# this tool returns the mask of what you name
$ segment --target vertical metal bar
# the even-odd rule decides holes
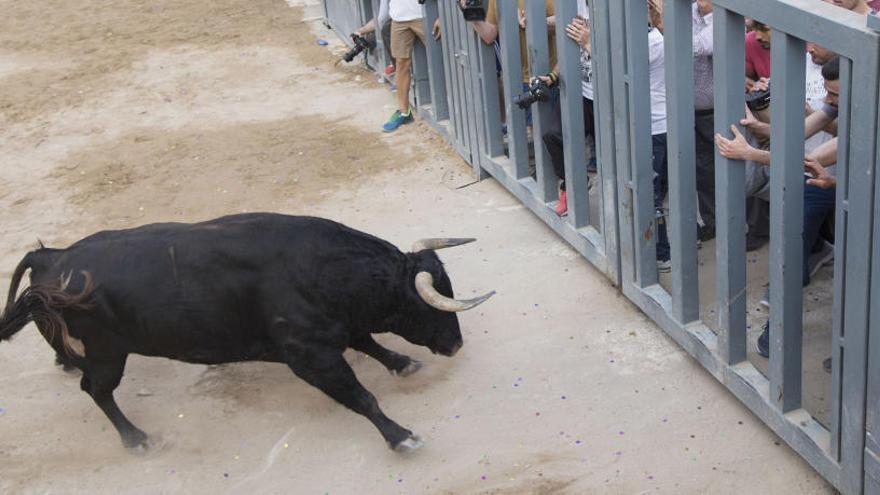
[[[654,205],[652,145],[650,86],[647,17],[647,3],[643,0],[625,0],[624,5],[625,14],[624,19],[625,24],[629,99],[630,147],[631,186],[633,190],[634,247],[636,266],[636,284],[641,288],[656,284],[658,280],[656,261],[656,244],[657,222]]]
[[[417,39],[416,40],[413,47],[411,68],[412,66],[412,86],[411,99],[414,103],[414,108],[419,108],[424,105],[431,103],[431,95],[430,82],[428,76],[428,69],[427,46]],[[430,33],[429,29],[426,33]],[[425,22],[423,17],[423,23]]]
[[[606,67],[610,68],[615,84],[610,86],[613,97],[611,108],[613,116],[605,125],[612,125],[614,129],[614,147],[616,178],[617,202],[613,203],[619,212],[619,231],[621,278],[622,284],[634,283],[636,279],[635,235],[632,181],[631,152],[632,140],[629,123],[631,112],[629,106],[629,86],[627,38],[625,34],[624,3],[618,0],[601,0],[594,5],[599,7],[598,11],[606,16],[603,20],[609,27],[608,50],[610,54]],[[601,75],[598,65],[594,73]],[[597,103],[602,104],[601,98],[597,98]]]
[[[666,71],[669,177],[669,218],[672,267],[672,315],[679,323],[686,324],[699,318],[698,277],[696,235],[696,209],[694,192],[696,188],[695,159],[694,83],[692,5],[692,0],[667,0],[664,8],[665,60]]]
[[[484,106],[484,124],[486,136],[484,155],[495,157],[504,154],[499,95],[499,83],[496,71],[495,52],[493,47],[477,39],[479,52],[480,70],[479,76]]]
[[[773,100],[771,107],[771,186],[770,217],[771,235],[770,258],[770,351],[769,374],[771,403],[783,413],[800,408],[802,400],[802,312],[804,179],[803,171],[804,147],[805,57],[805,42],[785,33],[774,30],[772,34],[773,85],[786,89]]]
[[[508,135],[508,151],[510,160],[514,166],[513,174],[518,179],[529,177],[529,167],[528,144],[525,122],[525,112],[513,103],[514,96],[521,92],[522,80],[522,62],[520,54],[519,29],[517,14],[517,3],[510,1],[499,1],[497,5],[497,12],[502,73],[505,97],[505,104]]]
[[[746,277],[745,254],[745,167],[742,161],[730,160],[715,152],[716,229],[716,300],[718,317],[717,328],[719,339],[719,350],[725,363],[732,365],[746,360]],[[714,34],[714,55],[715,131],[724,135],[730,135],[729,125],[739,122],[744,112],[744,78],[742,68],[745,60],[744,43],[744,18],[740,15],[717,6],[713,12]]]
[[[557,179],[548,154],[543,144],[542,137],[545,131],[549,128],[552,111],[551,102],[538,102],[532,105],[532,137],[534,149],[538,187],[540,198],[545,203],[557,199]],[[526,0],[526,30],[530,75],[534,77],[548,73],[551,69],[550,64],[546,7],[546,0]]]
[[[471,143],[470,147],[471,153],[471,164],[476,176],[481,176],[481,161],[486,154],[487,138],[486,116],[484,94],[481,79],[481,49],[483,45],[477,34],[470,29],[466,29],[468,34],[466,38],[467,43],[468,63],[466,75],[468,80],[469,115]]]
[[[870,307],[868,336],[869,340],[868,357],[868,377],[866,402],[867,406],[866,423],[865,472],[869,471],[868,461],[877,466],[877,458],[880,453],[880,304],[873,302]],[[880,292],[880,213],[880,181],[875,180],[874,193],[873,244],[871,252],[872,267],[871,280],[871,293],[874,299]],[[880,493],[880,485],[875,468],[874,476],[866,475],[865,480],[865,493]],[[872,175],[876,176],[880,167],[880,150],[875,146],[875,156]],[[880,102],[880,85],[877,84],[875,106]],[[880,17],[873,16],[876,23],[875,30],[880,31]],[[880,119],[875,130],[880,129]]]
[[[582,79],[580,59],[581,48],[575,41],[564,35],[564,28],[577,14],[577,2],[560,2],[555,5],[557,58],[560,74],[559,89],[560,93],[561,123],[565,169],[565,179],[567,191],[567,204],[569,211],[569,220],[576,229],[590,225],[588,178],[586,170],[585,131],[583,110]],[[535,137],[536,147],[540,141]]]
[[[375,69],[376,74],[381,78],[385,78],[384,68],[391,63],[386,54],[386,49],[384,39],[382,35],[382,26],[380,23],[379,15],[380,7],[380,0],[372,0],[372,12],[373,14],[371,18],[373,20],[377,45],[375,50],[377,62]]]
[[[873,249],[871,232],[874,210],[874,174],[878,134],[878,107],[876,82],[880,76],[877,58],[865,57],[857,65],[841,59],[841,95],[851,94],[840,104],[849,107],[848,114],[851,118],[847,146],[848,158],[849,172],[847,178],[849,182],[846,269],[844,309],[842,407],[841,463],[844,470],[844,492],[860,493],[864,480],[865,417],[867,380],[868,316],[871,307],[870,278],[870,262]],[[858,111],[852,111],[857,103]]]
[[[603,236],[609,276],[618,287],[621,282],[621,257],[617,195],[616,173],[614,99],[614,84],[612,64],[611,25],[608,0],[592,0],[589,5],[592,42],[592,65],[594,77],[594,109],[596,136],[596,144],[602,207],[601,231]]]
[[[430,82],[430,95],[434,116],[437,121],[448,119],[448,102],[446,96],[446,87],[443,60],[442,42],[433,38],[430,34],[435,20],[439,19],[439,9],[436,0],[431,0],[424,3],[425,22],[427,63]],[[441,33],[450,31],[448,26],[441,21]],[[381,37],[381,33],[377,29],[377,39]]]

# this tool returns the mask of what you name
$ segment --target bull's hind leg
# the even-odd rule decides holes
[[[89,365],[85,368],[81,382],[81,389],[88,393],[108,418],[117,430],[122,440],[123,445],[128,448],[147,448],[147,435],[128,420],[118,407],[113,396],[113,392],[120,382],[122,377],[127,355],[123,355],[110,358],[102,357],[98,359],[89,358]]]
[[[385,348],[379,344],[369,334],[358,338],[351,343],[351,348],[364,353],[375,359],[385,366],[391,373],[400,376],[408,376],[418,371],[422,367],[422,363],[407,356],[392,351]]]

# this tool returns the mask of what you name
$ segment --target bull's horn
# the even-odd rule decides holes
[[[427,239],[423,239],[415,242],[412,248],[412,252],[418,252],[427,249],[434,250],[458,246],[472,242],[473,242],[477,239],[471,238],[429,238]]]
[[[439,310],[449,312],[462,312],[473,308],[484,302],[494,295],[495,291],[486,294],[470,300],[458,300],[446,297],[439,293],[433,286],[433,278],[430,273],[422,271],[417,273],[415,280],[415,286],[418,293],[425,303]]]

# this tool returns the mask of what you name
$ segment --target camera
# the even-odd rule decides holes
[[[486,12],[483,0],[465,0],[463,4],[460,4],[460,8],[462,12],[463,16],[466,21],[484,21],[486,17]]]
[[[529,85],[527,92],[520,95],[516,95],[513,100],[516,105],[522,109],[526,109],[534,103],[538,101],[543,102],[548,100],[550,96],[550,85],[538,78],[533,78]]]
[[[461,2],[458,0],[452,0],[458,2],[465,21],[484,21],[486,17],[486,9],[484,4],[484,0],[465,0]],[[418,0],[418,4],[424,4],[426,0]]]
[[[347,52],[342,57],[346,64],[350,62],[362,52],[365,50],[373,50],[376,46],[376,41],[375,34],[369,33],[363,36],[359,36],[354,33],[351,37],[354,42],[354,46]]]
[[[767,109],[770,103],[770,87],[769,89],[754,91],[746,94],[745,100],[748,107],[751,111],[761,111]]]

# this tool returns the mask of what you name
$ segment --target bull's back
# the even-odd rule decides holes
[[[325,273],[351,249],[388,249],[384,242],[323,219],[266,214],[232,216],[195,224],[172,223],[147,225],[133,229],[101,232],[83,239],[65,250],[48,250],[43,260],[32,268],[32,283],[52,282],[71,274],[70,291],[78,290],[82,281],[79,272],[89,272],[96,285],[94,294],[95,308],[86,314],[72,315],[71,333],[108,332],[131,352],[198,362],[219,362],[252,359],[271,359],[267,332],[281,300],[307,299],[328,282]]]

